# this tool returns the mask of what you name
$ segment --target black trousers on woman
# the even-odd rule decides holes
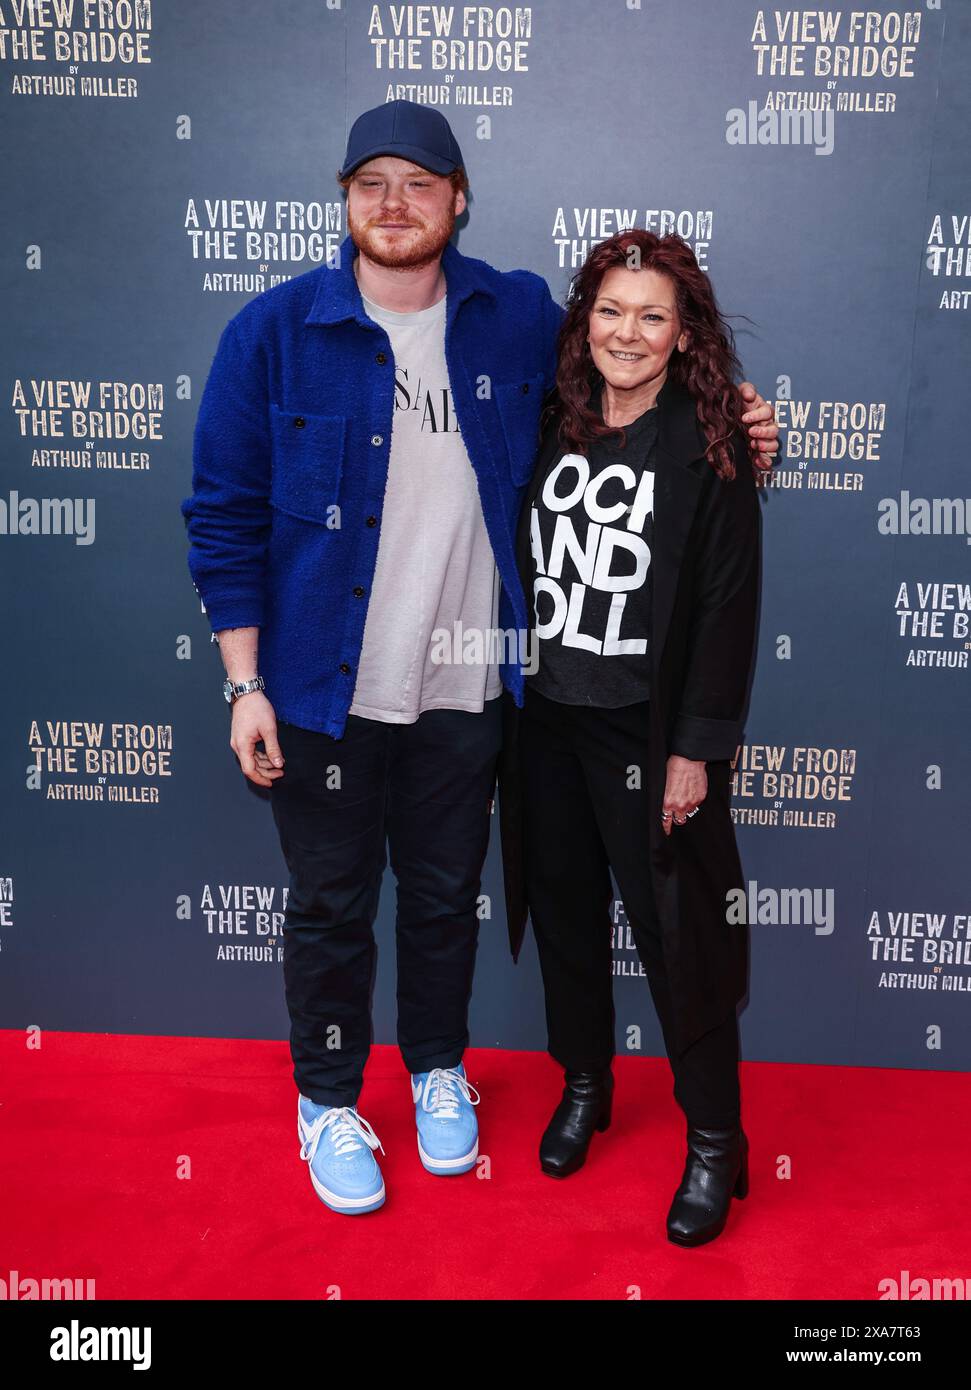
[[[673,1044],[672,1007],[649,868],[648,706],[644,703],[613,709],[562,704],[543,697],[527,684],[522,733],[527,891],[545,989],[550,1054],[567,1070],[593,1072],[608,1068],[615,1051],[610,905],[613,895],[610,870],[614,873],[659,1018],[674,1079],[674,1095],[691,1125],[704,1128],[727,1127],[739,1121],[739,1042],[736,1011],[679,1054]]]

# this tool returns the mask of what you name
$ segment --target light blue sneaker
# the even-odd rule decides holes
[[[385,1187],[380,1169],[372,1152],[376,1147],[385,1153],[372,1128],[354,1108],[317,1105],[301,1094],[298,1098],[298,1134],[301,1141],[300,1158],[308,1162],[311,1181],[320,1199],[333,1210],[345,1214],[360,1214],[378,1209],[385,1202]]]
[[[411,1076],[412,1094],[415,1105],[419,1154],[423,1165],[428,1171],[440,1175],[461,1174],[473,1168],[478,1152],[478,1128],[473,1106],[478,1105],[481,1097],[465,1076],[464,1066],[461,1062],[457,1067],[448,1069],[438,1068]]]

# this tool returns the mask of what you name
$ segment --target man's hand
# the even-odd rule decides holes
[[[742,382],[739,389],[743,400],[749,408],[742,415],[742,422],[748,426],[749,439],[759,450],[762,467],[770,467],[778,450],[778,426],[775,422],[773,407],[762,398],[753,384],[747,381]]]
[[[672,813],[667,819],[662,819],[662,826],[665,834],[670,835],[677,816],[679,823],[707,797],[708,781],[705,761],[690,760],[677,755],[671,755],[667,760],[666,783],[662,811]]]
[[[242,770],[248,779],[258,786],[269,787],[284,773],[284,759],[278,742],[275,713],[271,704],[262,692],[256,691],[237,697],[233,702],[230,746],[238,758]],[[262,739],[266,752],[256,751],[256,744]]]

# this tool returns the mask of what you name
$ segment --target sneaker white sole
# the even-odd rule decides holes
[[[331,1192],[316,1176],[311,1166],[308,1164],[311,1181],[315,1191],[322,1202],[331,1209],[341,1214],[362,1214],[379,1209],[385,1203],[386,1189],[383,1180],[380,1190],[376,1193],[360,1198],[351,1198]],[[298,1115],[298,1136],[303,1146],[307,1138],[302,1121]]]
[[[457,1174],[469,1171],[473,1167],[478,1154],[478,1137],[473,1147],[466,1155],[451,1159],[436,1159],[427,1154],[422,1145],[420,1135],[418,1135],[418,1147],[421,1161],[426,1170],[436,1174],[445,1175]]]
[[[331,1209],[341,1214],[362,1214],[379,1209],[385,1202],[385,1187],[383,1181],[379,1193],[363,1198],[348,1198],[332,1193],[318,1180],[311,1167],[310,1175],[313,1186],[320,1200]]]

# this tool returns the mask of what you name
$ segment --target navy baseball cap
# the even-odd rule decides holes
[[[363,113],[355,120],[350,130],[344,163],[337,177],[344,178],[365,162],[380,155],[391,155],[410,160],[439,175],[447,175],[463,163],[461,152],[446,118],[436,109],[406,100],[396,100],[381,105]]]

